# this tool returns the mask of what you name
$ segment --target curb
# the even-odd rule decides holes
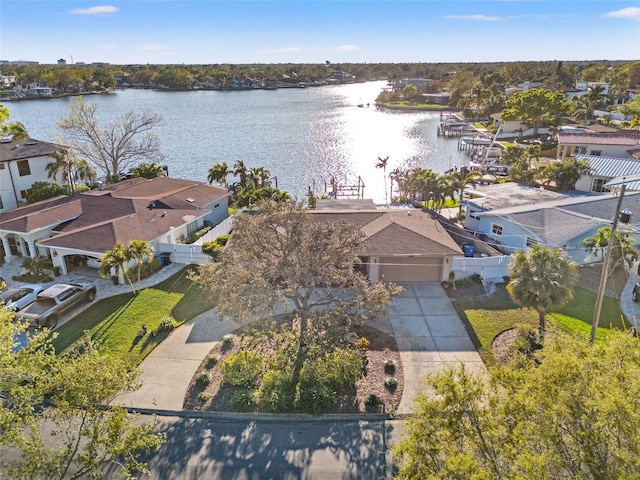
[[[227,412],[183,410],[169,410],[129,407],[125,407],[129,413],[135,413],[143,415],[149,415],[185,418],[218,420],[220,421],[239,422],[258,421],[266,423],[315,423],[334,422],[379,421],[402,420],[412,416],[411,414],[388,414],[382,413],[360,414],[323,414],[319,415],[303,414],[280,414],[245,412]]]

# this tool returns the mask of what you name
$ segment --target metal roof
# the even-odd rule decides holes
[[[592,171],[591,176],[611,178],[622,176],[631,175],[640,173],[640,161],[633,158],[629,158],[609,157],[579,154],[574,157],[578,160],[584,160],[591,167]]]

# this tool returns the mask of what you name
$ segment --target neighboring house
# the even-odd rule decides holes
[[[640,159],[632,158],[621,158],[585,155],[578,155],[574,156],[578,160],[585,161],[591,169],[591,173],[580,178],[576,184],[575,189],[579,191],[592,192],[605,192],[609,190],[604,185],[611,180],[618,177],[640,174]],[[627,187],[628,191],[633,189]]]
[[[578,129],[560,129],[557,134],[558,146],[558,155],[561,160],[565,160],[566,157],[581,154],[596,156],[624,158],[629,158],[633,157],[634,153],[640,149],[640,132],[629,131],[605,132],[585,132]]]
[[[478,220],[477,232],[488,241],[494,243],[502,252],[509,253],[524,250],[535,244],[539,244],[553,248],[564,248],[569,256],[579,263],[590,263],[602,259],[585,249],[583,242],[585,238],[596,236],[599,227],[610,226],[617,207],[618,197],[610,194],[603,194],[594,196],[580,197],[570,197],[534,204],[526,204],[513,207],[497,209],[477,214]],[[625,196],[623,207],[632,212],[640,212],[640,192],[633,192]],[[640,231],[640,217],[634,223],[632,218],[632,223],[618,227],[632,234]]]
[[[495,210],[523,205],[532,205],[550,200],[555,200],[567,198],[567,195],[536,187],[526,186],[513,182],[507,182],[489,185],[478,185],[474,187],[469,187],[464,191],[469,198],[462,200],[462,205],[465,206],[466,213],[465,222],[465,228],[475,232],[479,232],[479,225],[480,219],[478,214]]]
[[[175,244],[207,225],[216,225],[228,217],[228,189],[194,181],[159,177],[152,179],[136,178],[87,192],[53,198],[0,214],[0,234],[6,262],[15,256],[27,256],[34,257],[38,254],[49,258],[64,274],[90,259],[98,258],[118,242],[126,245],[132,240],[147,240],[157,251],[160,244]]]
[[[390,81],[390,84],[394,93],[401,93],[404,87],[411,85],[415,86],[419,92],[426,93],[429,87],[433,82],[433,80],[424,78],[403,78],[401,79],[395,79]]]
[[[27,192],[35,182],[40,181],[62,183],[62,174],[56,179],[49,178],[45,167],[55,160],[50,156],[56,152],[65,151],[68,147],[62,145],[31,139],[16,141],[6,139],[0,141],[0,213],[8,211],[22,205],[26,204],[26,196]]]
[[[364,235],[364,251],[360,254],[368,276],[373,281],[443,281],[447,279],[452,267],[453,256],[462,256],[463,252],[441,224],[428,213],[417,209],[395,210],[377,210],[372,201],[344,200],[318,200],[317,209],[309,212],[317,222],[347,221],[362,231]]]
[[[448,105],[451,96],[451,92],[441,92],[437,93],[427,93],[422,95],[426,103],[441,105]]]

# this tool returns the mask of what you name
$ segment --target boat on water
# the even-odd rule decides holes
[[[490,138],[478,136],[475,136],[471,137],[462,137],[459,142],[469,145],[489,145],[492,143],[492,139]]]

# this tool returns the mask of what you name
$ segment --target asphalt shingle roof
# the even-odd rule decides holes
[[[56,152],[69,148],[59,144],[33,139],[27,139],[25,140],[0,140],[0,162],[5,162],[49,155]]]

